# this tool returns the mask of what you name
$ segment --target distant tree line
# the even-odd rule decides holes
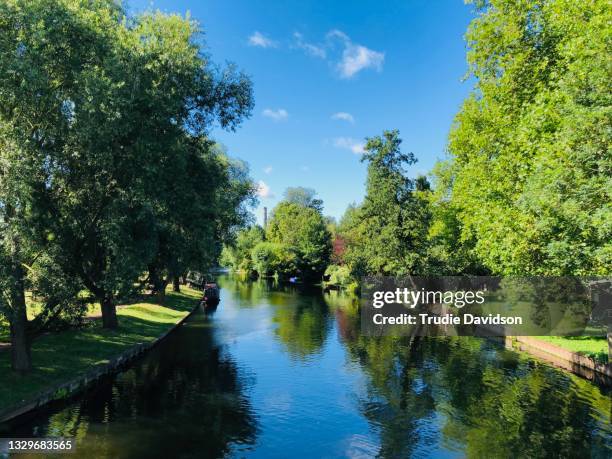
[[[30,349],[31,339],[55,321],[81,316],[84,311],[84,291],[101,304],[104,328],[118,327],[115,305],[148,283],[162,296],[169,281],[191,269],[203,269],[216,261],[224,241],[249,218],[246,206],[255,194],[245,164],[231,159],[206,136],[214,123],[233,131],[253,107],[251,80],[231,66],[222,69],[212,64],[205,52],[197,23],[173,14],[147,13],[132,17],[114,0],[6,0],[0,3],[0,316],[10,323],[12,367],[19,372],[31,369]],[[39,316],[29,321],[26,302],[30,294],[39,305]]]
[[[455,118],[448,141],[449,159],[437,164],[431,175],[433,188],[424,177],[408,179],[408,169],[415,161],[413,154],[401,152],[398,131],[390,131],[367,141],[363,160],[369,165],[364,203],[350,206],[338,225],[336,246],[340,251],[339,259],[355,279],[365,274],[401,275],[405,274],[610,275],[612,264],[612,227],[611,80],[609,25],[612,17],[609,1],[576,2],[569,0],[518,2],[511,0],[477,2],[478,15],[467,31],[469,67],[476,85]]]
[[[410,178],[410,167],[417,161],[413,154],[402,151],[399,131],[388,131],[367,141],[362,159],[367,165],[366,195],[362,203],[351,205],[337,225],[328,225],[328,232],[323,231],[324,221],[317,207],[303,199],[285,199],[275,211],[275,215],[266,231],[254,228],[239,237],[234,266],[248,270],[293,273],[311,269],[319,272],[332,244],[331,265],[326,270],[331,282],[346,285],[357,282],[363,275],[479,275],[610,275],[612,264],[612,216],[611,91],[612,72],[609,25],[612,21],[611,4],[603,0],[584,2],[566,0],[518,2],[514,0],[476,1],[477,16],[467,30],[469,70],[475,86],[457,114],[449,136],[447,160],[438,163],[430,175],[431,182],[425,177]]]
[[[331,235],[322,212],[323,204],[312,189],[294,187],[287,189],[283,200],[273,209],[270,221],[265,229],[258,226],[253,226],[239,232],[234,244],[225,247],[221,257],[221,263],[236,270],[263,276],[298,277],[305,281],[319,280],[330,261],[331,251]]]

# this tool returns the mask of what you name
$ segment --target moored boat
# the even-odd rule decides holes
[[[219,288],[217,284],[213,282],[204,284],[204,295],[201,301],[204,306],[208,306],[212,305],[216,306],[220,301],[220,293]]]

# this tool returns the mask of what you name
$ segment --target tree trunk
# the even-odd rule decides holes
[[[157,298],[157,300],[159,304],[163,304],[165,303],[166,295],[166,288],[169,282],[169,279],[164,279],[166,280],[161,280],[159,284],[156,287],[155,291]]]
[[[103,328],[108,329],[114,329],[118,328],[118,321],[116,311],[116,307],[112,295],[107,295],[100,300],[101,304]]]
[[[11,310],[9,315],[11,346],[11,365],[13,370],[20,373],[24,373],[30,371],[32,367],[31,359],[30,344],[28,333],[28,328],[27,309],[25,297],[25,284],[24,280],[25,274],[22,266],[22,262],[20,250],[20,241],[16,234],[12,235],[11,263],[12,279],[14,286],[10,294],[11,298]],[[12,206],[6,205],[7,222],[15,215],[15,211]]]
[[[28,323],[25,296],[22,289],[17,296],[11,316],[10,327],[11,349],[11,365],[13,370],[20,373],[25,373],[31,370],[32,366],[31,361],[31,345],[27,331]]]
[[[165,300],[165,289],[167,282],[159,273],[154,265],[149,265],[149,277],[152,288],[151,293],[155,295],[157,298],[158,303],[162,304]]]
[[[174,276],[173,279],[173,291],[176,292],[180,292],[180,280],[179,276]]]

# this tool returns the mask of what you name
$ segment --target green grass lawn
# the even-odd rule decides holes
[[[112,359],[136,344],[149,342],[160,336],[183,318],[192,310],[202,293],[183,287],[181,293],[168,292],[164,307],[151,302],[136,303],[118,310],[120,328],[114,331],[106,330],[101,327],[101,320],[95,320],[83,329],[73,330],[43,336],[34,341],[32,349],[32,359],[34,368],[28,376],[20,376],[13,373],[10,368],[10,351],[0,351],[0,411],[33,398],[39,393],[60,383],[70,380],[87,371],[96,365],[107,363]]]
[[[605,328],[589,324],[584,329],[584,318],[574,316],[571,310],[566,313],[549,318],[554,325],[551,330],[548,325],[540,327],[531,320],[527,320],[527,325],[520,328],[524,334],[549,343],[570,351],[582,354],[600,363],[608,363],[608,348]],[[502,301],[492,301],[483,304],[483,313],[496,313],[502,311],[506,311],[525,318],[531,318],[533,305],[525,302],[517,302],[510,307]],[[584,334],[577,336],[566,336],[577,330]],[[537,336],[545,333],[559,334],[564,336]],[[558,308],[551,307],[549,312],[554,315]]]
[[[533,338],[535,338],[555,345],[567,350],[582,354],[600,363],[607,363],[608,359],[608,348],[606,336],[585,336],[567,337],[545,336],[538,336]]]

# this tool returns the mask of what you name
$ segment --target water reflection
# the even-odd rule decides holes
[[[273,313],[273,322],[278,325],[275,331],[276,335],[284,345],[291,356],[300,359],[306,359],[320,352],[327,339],[330,330],[333,324],[326,304],[315,297],[306,297],[298,298],[291,307],[275,302]]]
[[[77,453],[79,457],[110,458],[222,457],[248,450],[254,444],[257,432],[257,424],[247,394],[252,378],[240,370],[231,356],[215,341],[213,323],[204,315],[200,315],[154,350],[142,361],[118,376],[101,385],[64,409],[49,413],[42,413],[37,419],[17,429],[12,435],[26,437],[30,435],[72,437],[78,440]]]
[[[358,304],[355,298],[345,294],[225,276],[218,280],[222,290],[222,301],[214,316],[201,314],[140,363],[77,401],[43,414],[14,435],[62,435],[79,437],[79,456],[88,457],[346,457],[551,457],[608,457],[612,456],[611,394],[589,382],[534,361],[490,341],[472,337],[408,338],[361,336]]]
[[[380,434],[379,455],[383,457],[406,457],[418,452],[419,456],[439,452],[443,449],[472,457],[608,457],[612,454],[610,422],[611,404],[610,396],[591,383],[529,359],[492,342],[472,337],[411,338],[407,337],[365,338],[354,332],[360,325],[358,313],[353,306],[337,314],[341,336],[351,357],[369,375],[366,395],[362,400],[363,413]]]

